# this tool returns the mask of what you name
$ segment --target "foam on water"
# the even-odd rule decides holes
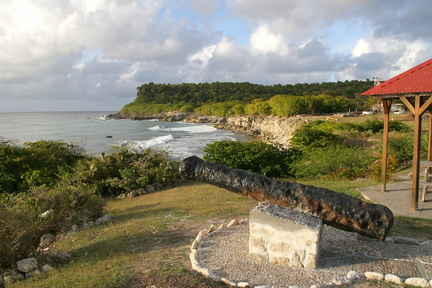
[[[160,130],[164,127],[157,126],[152,127],[148,128],[148,130],[153,131],[162,131]]]
[[[160,129],[163,131],[182,131],[190,133],[206,133],[216,131],[217,129],[211,126],[207,125],[192,125],[194,126],[177,127]]]
[[[124,146],[130,147],[133,149],[143,149],[150,148],[156,146],[160,146],[174,140],[175,139],[173,135],[169,134],[170,135],[161,136],[147,140],[141,141],[124,141],[119,145],[122,147],[126,147]]]
[[[207,124],[200,124],[180,122],[161,122],[155,119],[149,120],[113,120],[106,117],[111,112],[51,112],[47,113],[0,113],[0,138],[17,140],[18,144],[26,141],[49,140],[57,140],[81,145],[87,153],[96,156],[103,152],[108,153],[113,152],[113,147],[148,149],[161,149],[172,153],[172,157],[183,158],[195,155],[203,158],[203,148],[214,141],[227,140],[238,140],[247,141],[251,138],[225,130],[219,130]]]

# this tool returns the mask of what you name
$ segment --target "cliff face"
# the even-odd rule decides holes
[[[207,116],[198,116],[193,113],[166,112],[166,113],[155,114],[133,117],[127,115],[117,114],[108,115],[108,118],[117,119],[131,119],[135,120],[154,119],[158,119],[161,121],[181,121],[193,123],[211,123],[215,128],[234,131],[246,134],[260,139],[266,142],[275,142],[287,146],[293,132],[304,122],[301,117],[285,117],[283,118],[275,116],[237,116],[229,117]]]
[[[297,117],[284,118],[273,116],[236,116],[232,117],[220,117],[215,124],[212,125],[216,128],[235,131],[259,138],[266,142],[275,142],[287,146],[292,134],[303,122],[301,118]]]

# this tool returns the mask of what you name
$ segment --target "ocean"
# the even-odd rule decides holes
[[[204,154],[203,149],[207,144],[221,140],[228,140],[249,141],[251,137],[230,131],[217,129],[208,124],[199,124],[179,122],[162,122],[155,119],[151,120],[123,120],[107,119],[106,115],[116,113],[111,111],[103,112],[43,112],[0,113],[0,139],[15,141],[19,144],[41,140],[55,140],[77,144],[83,147],[87,154],[97,156],[103,153],[111,153],[117,148],[124,148],[137,149],[144,148],[160,149],[170,152],[173,157],[181,159],[194,155],[202,158]]]

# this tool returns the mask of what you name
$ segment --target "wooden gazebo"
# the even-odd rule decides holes
[[[386,192],[386,181],[388,150],[389,117],[392,100],[399,98],[407,107],[415,117],[414,126],[414,142],[412,180],[411,210],[418,210],[420,158],[420,153],[422,116],[427,110],[431,115],[429,129],[428,154],[428,161],[432,161],[432,150],[431,152],[432,135],[432,59],[427,61],[380,84],[361,94],[381,98],[385,117],[384,118],[383,148],[382,159],[382,174],[381,178],[382,186],[381,191]]]

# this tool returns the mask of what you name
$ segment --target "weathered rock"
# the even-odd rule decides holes
[[[98,225],[102,224],[107,223],[112,220],[112,215],[111,217],[108,213],[107,215],[105,215],[99,218],[95,221],[95,224]]]
[[[429,281],[427,279],[414,277],[413,278],[409,278],[405,280],[405,284],[408,285],[410,285],[418,287],[429,287]]]
[[[156,191],[156,189],[154,185],[146,185],[145,189],[148,193],[152,193]]]
[[[379,281],[384,280],[385,277],[384,274],[376,272],[365,272],[364,274],[366,279],[370,280]]]
[[[13,270],[10,270],[6,272],[3,274],[3,276],[5,284],[12,283],[16,283],[16,282],[24,280],[24,274],[18,272]]]
[[[395,237],[394,239],[394,243],[399,244],[415,245],[419,245],[419,242],[415,239],[407,237]]]
[[[44,234],[40,239],[39,247],[42,249],[44,249],[48,247],[53,243],[54,243],[56,238],[55,237],[53,234],[47,233],[49,234]]]
[[[54,269],[51,265],[47,264],[46,264],[42,266],[42,271],[45,272],[46,272],[54,270]]]
[[[348,285],[352,283],[352,280],[344,278],[337,278],[333,279],[333,284],[337,285],[338,286],[344,285]]]
[[[17,261],[16,265],[18,270],[25,273],[28,273],[34,270],[38,267],[38,263],[36,259],[34,258],[28,258],[24,259]]]
[[[130,198],[138,197],[139,195],[140,194],[136,191],[132,191],[130,192],[126,195]]]
[[[293,133],[303,122],[300,117],[289,117],[267,116],[251,116],[241,115],[243,116],[221,117],[213,126],[219,129],[223,129],[228,130],[241,132],[251,136],[258,137],[268,142],[274,142],[279,143],[285,146],[289,143]]]
[[[432,240],[429,240],[425,241],[419,244],[422,246],[428,245],[432,245]]]
[[[192,156],[183,160],[180,165],[180,174],[185,179],[200,181],[214,185],[261,202],[266,202],[298,210],[316,217],[322,219],[324,223],[339,229],[360,233],[359,234],[384,241],[393,224],[393,215],[390,209],[382,205],[367,203],[357,198],[344,194],[325,189],[293,182],[275,180],[259,174],[236,169],[231,169],[219,164],[215,164],[204,161],[196,156]]]
[[[25,274],[25,279],[26,279],[32,278],[37,275],[41,275],[42,273],[42,271],[38,269],[36,269],[30,272]]]
[[[148,193],[145,189],[146,188],[140,188],[135,191],[140,195],[140,196],[145,194],[149,194]]]
[[[399,276],[391,274],[386,274],[384,280],[387,282],[389,282],[397,284],[403,284],[403,281]]]
[[[234,219],[230,221],[227,225],[228,228],[239,224],[238,220],[236,219]]]
[[[3,276],[1,274],[0,277],[0,287],[4,287],[5,283],[4,282]]]
[[[364,275],[356,271],[349,271],[347,274],[347,279],[351,280],[360,279],[364,277]]]

